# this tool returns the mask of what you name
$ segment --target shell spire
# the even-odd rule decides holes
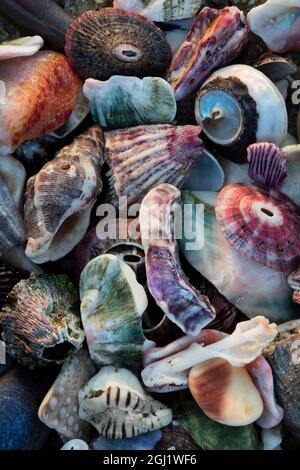
[[[283,182],[287,175],[287,171],[286,160],[283,151],[273,143],[257,143],[250,145],[247,149],[247,159],[249,163],[249,168],[248,173],[250,178],[256,183],[265,187],[277,189]]]

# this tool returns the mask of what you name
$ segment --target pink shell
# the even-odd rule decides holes
[[[217,219],[222,233],[228,242],[242,255],[281,272],[289,272],[299,264],[300,246],[300,211],[294,202],[280,192],[247,185],[240,183],[226,185],[220,192],[218,196],[215,210]]]
[[[280,186],[287,175],[286,160],[281,149],[272,143],[257,143],[250,145],[247,149],[247,157],[249,164],[249,169],[248,171],[249,177],[257,183],[270,188],[277,188]]]

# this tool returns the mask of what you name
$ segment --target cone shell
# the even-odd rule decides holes
[[[224,186],[218,195],[216,207],[216,215],[221,231],[228,242],[242,255],[281,272],[291,271],[299,262],[300,244],[300,215],[299,208],[288,198],[278,191],[272,190],[267,190],[253,186],[249,186],[239,183]]]
[[[112,8],[103,8],[99,12],[93,11],[86,12],[76,19],[70,25],[66,35],[66,53],[74,67],[84,79],[90,78],[106,80],[115,75],[125,75],[141,77],[149,75],[160,76],[164,73],[171,61],[171,49],[166,40],[162,31],[153,23],[142,16],[135,13],[130,13],[120,9]]]
[[[84,87],[84,93],[89,100],[92,114],[95,122],[106,128],[123,128],[145,124],[150,124],[169,123],[173,121],[176,115],[176,103],[173,91],[170,85],[164,79],[157,77],[146,77],[142,79],[135,77],[113,76],[107,81],[103,82],[91,79],[86,81]]]
[[[67,276],[46,274],[39,275],[31,274],[29,279],[20,281],[13,289],[8,297],[10,303],[0,311],[0,319],[3,329],[3,340],[5,341],[8,353],[19,362],[31,368],[44,366],[51,363],[58,364],[62,363],[68,350],[72,348],[79,349],[83,343],[84,335],[80,327],[80,319],[77,293]]]
[[[64,55],[48,51],[41,51],[30,57],[24,57],[6,61],[0,61],[0,78],[5,84],[6,92],[4,101],[0,107],[0,154],[11,153],[24,141],[41,137],[56,129],[66,122],[75,106],[80,86],[80,81]]]
[[[270,143],[258,143],[250,145],[247,149],[247,159],[249,163],[249,170],[248,172],[251,179],[256,183],[268,188],[272,188],[276,189],[280,187],[287,175],[287,171],[286,160],[282,150],[274,144]]]
[[[129,203],[140,203],[149,190],[162,183],[169,183],[180,188],[193,167],[201,156],[204,145],[199,137],[202,128],[195,126],[174,126],[166,124],[166,125],[139,126],[134,128],[105,132],[106,156],[111,167],[112,184],[117,197],[126,196]]]
[[[257,420],[263,411],[263,402],[257,389],[252,382],[250,377],[245,368],[237,368],[232,366],[226,361],[222,359],[213,359],[192,368],[189,375],[189,387],[192,394],[197,403],[204,412],[212,419],[220,423],[232,426],[241,426],[249,424]]]
[[[147,306],[147,296],[142,286],[137,282],[133,270],[117,257],[112,255],[102,255],[90,261],[83,271],[80,278],[81,316],[91,357],[97,365],[114,365],[120,367],[125,366],[130,369],[136,370],[142,365],[144,339],[142,328],[142,315]]]
[[[205,6],[198,14],[186,39],[173,59],[168,74],[168,81],[172,86],[175,93],[176,100],[180,101],[195,91],[215,69],[232,61],[240,52],[247,40],[248,36],[248,29],[244,14],[236,7],[227,7],[222,10],[216,10]]]
[[[1,262],[0,267],[0,309],[2,309],[8,301],[7,296],[18,282],[25,278],[29,276],[29,273],[23,272],[18,270],[12,266]]]
[[[123,9],[141,14],[157,22],[168,22],[174,20],[179,20],[193,17],[198,12],[203,0],[129,0],[114,0],[114,7]]]
[[[83,134],[74,140],[72,144],[62,149],[55,158],[44,166],[37,175],[31,177],[27,183],[25,195],[25,219],[28,241],[25,254],[37,264],[60,259],[74,248],[84,235],[89,225],[90,213],[102,188],[102,182],[100,174],[103,161],[103,134],[101,129],[96,126],[89,129]]]
[[[169,424],[172,420],[172,413],[171,409],[155,400],[149,395],[145,393],[138,380],[130,371],[109,366],[101,369],[80,391],[78,395],[80,404],[80,418],[86,420],[92,424],[102,436],[112,439],[118,439],[129,438],[143,434],[163,427]]]
[[[78,412],[79,408],[78,395],[79,391],[96,372],[96,368],[92,362],[87,351],[83,349],[72,354],[66,359],[58,376],[39,407],[39,419],[43,422],[50,428],[54,429],[65,439],[88,439],[91,433],[92,428],[89,424],[79,418]]]

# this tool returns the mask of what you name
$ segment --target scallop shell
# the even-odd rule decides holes
[[[100,174],[103,162],[103,134],[101,128],[94,126],[75,139],[72,144],[62,149],[55,158],[44,166],[39,173],[28,180],[25,195],[25,221],[28,240],[25,254],[36,263],[43,263],[49,261],[54,261],[61,258],[73,249],[83,237],[88,227],[90,219],[90,213],[102,188],[102,182]]]
[[[0,61],[0,79],[5,83],[6,91],[4,103],[0,106],[0,154],[12,153],[19,145],[27,140],[38,138],[49,133],[65,123],[75,107],[76,101],[80,86],[80,81],[64,55],[48,51],[40,51],[33,56],[17,58],[13,60]]]
[[[105,132],[105,139],[106,155],[112,171],[111,177],[114,190],[118,198],[126,195],[129,204],[140,203],[149,190],[162,183],[170,183],[177,187],[182,185],[191,170],[201,156],[204,145],[199,137],[202,129],[196,126],[174,126],[166,124],[162,125],[140,126],[133,128]]]
[[[258,143],[250,145],[247,149],[247,159],[249,163],[249,176],[254,182],[264,187],[277,189],[283,182],[287,175],[287,166],[283,151],[274,144],[270,143]]]
[[[226,239],[240,254],[281,272],[291,271],[299,263],[300,243],[300,212],[298,207],[288,198],[280,192],[251,186],[247,186],[241,183],[224,186],[218,195],[216,207],[216,216],[222,233]]]
[[[135,126],[142,124],[158,124],[169,123],[173,121],[176,115],[176,103],[173,91],[170,85],[164,79],[157,77],[146,77],[142,79],[135,77],[113,76],[107,81],[103,82],[92,79],[86,81],[83,89],[86,96],[89,100],[92,114],[94,121],[107,128],[121,128]]]
[[[67,351],[71,348],[79,349],[83,343],[84,335],[80,327],[80,321],[78,303],[78,297],[75,289],[67,276],[63,275],[42,274],[38,276],[32,273],[28,279],[22,280],[16,285],[8,296],[9,304],[3,308],[0,314],[0,319],[3,329],[2,337],[6,344],[7,352],[19,362],[31,368],[44,366],[48,364],[59,364],[63,362]]]
[[[145,393],[138,380],[131,372],[126,369],[120,369],[110,366],[102,368],[80,391],[78,395],[80,404],[80,417],[91,423],[103,437],[114,439],[131,438],[163,427],[169,424],[172,420],[172,413],[171,409],[155,400],[149,395]]]
[[[74,67],[84,79],[90,78],[106,80],[115,75],[125,75],[141,77],[149,75],[154,76],[162,76],[171,61],[171,50],[161,30],[153,23],[142,16],[135,13],[130,13],[120,9],[112,8],[103,8],[99,12],[91,11],[84,13],[73,21],[69,27],[66,36],[66,53]]]
[[[138,13],[157,22],[168,22],[174,20],[178,20],[192,17],[196,15],[200,8],[203,0],[129,0],[114,0],[114,7]]]
[[[198,14],[186,39],[173,59],[168,74],[168,80],[174,89],[176,100],[179,101],[186,97],[199,88],[199,87],[212,72],[221,65],[225,65],[230,62],[238,55],[248,39],[248,29],[244,15],[242,11],[235,7],[227,7],[222,10],[216,10],[205,6]]]
[[[114,365],[135,370],[139,368],[142,362],[143,348],[145,339],[143,334],[141,317],[147,306],[147,296],[142,286],[137,282],[133,270],[124,262],[115,256],[106,254],[99,256],[88,263],[81,275],[80,281],[81,315],[91,357],[97,365]]]
[[[41,421],[45,423],[49,428],[54,429],[65,439],[88,439],[91,433],[92,429],[90,425],[79,418],[78,413],[79,409],[78,392],[97,371],[91,360],[87,351],[83,349],[72,354],[66,359],[58,376],[40,405],[38,414]]]

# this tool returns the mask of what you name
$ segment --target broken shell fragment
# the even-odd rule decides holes
[[[120,128],[136,126],[143,124],[158,124],[169,123],[173,121],[176,115],[176,103],[173,91],[170,85],[164,79],[157,77],[146,77],[142,79],[135,77],[113,76],[107,81],[103,82],[92,79],[86,81],[83,89],[85,94],[89,101],[93,118],[95,122],[106,128]]]
[[[247,186],[241,183],[235,183],[224,187],[219,193],[215,210],[217,219],[222,233],[228,242],[242,255],[281,272],[289,272],[299,264],[300,242],[299,234],[300,226],[300,212],[298,206],[283,194],[275,190],[270,190],[253,186]]]
[[[51,132],[66,122],[75,106],[81,82],[65,56],[61,54],[49,51],[40,51],[31,57],[22,57],[12,60],[0,61],[0,78],[5,84],[6,91],[5,98],[0,107],[0,154],[8,154],[13,152],[19,145],[27,140],[38,138]]]
[[[58,376],[40,405],[38,414],[41,421],[45,423],[50,428],[54,429],[65,439],[89,439],[92,429],[89,424],[79,418],[78,412],[79,412],[78,392],[96,372],[96,368],[92,362],[87,351],[83,349],[68,356],[65,361]]]
[[[130,369],[137,370],[142,363],[144,344],[145,340],[142,328],[142,315],[146,308],[148,303],[146,294],[142,285],[137,282],[133,270],[124,262],[115,256],[107,254],[98,257],[89,262],[81,274],[80,281],[81,315],[91,358],[98,365],[114,365],[120,367],[125,366]]]
[[[57,156],[43,167],[40,172],[28,180],[26,188],[24,213],[28,240],[25,253],[31,259],[38,264],[60,259],[74,248],[84,236],[89,224],[91,210],[102,189],[101,170],[103,163],[103,134],[101,128],[94,126],[75,139],[73,143],[60,151]]]
[[[138,13],[156,22],[168,22],[174,20],[179,20],[194,17],[199,10],[202,4],[202,0],[129,0],[114,0],[114,7]]]
[[[193,167],[202,156],[203,144],[199,136],[201,128],[197,126],[173,126],[169,124],[163,125],[150,125],[105,132],[105,146],[106,158],[111,168],[111,185],[118,199],[125,195],[128,199],[128,204],[141,203],[144,196],[153,188],[162,183],[170,183],[177,187],[181,187]]]
[[[142,241],[145,253],[147,280],[149,291],[168,318],[181,328],[187,335],[197,335],[201,329],[215,318],[215,310],[207,297],[196,290],[189,282],[180,265],[177,245],[175,240],[176,234],[172,233],[172,228],[174,217],[176,225],[176,213],[178,216],[180,209],[180,191],[170,184],[161,184],[149,192],[142,202],[139,216]]]
[[[91,78],[102,80],[106,80],[115,75],[122,75],[142,77],[147,76],[159,76],[163,75],[171,61],[171,49],[163,33],[153,22],[138,14],[115,8],[104,8],[99,11],[87,11],[73,21],[69,27],[66,36],[66,53],[74,67],[84,79]]]
[[[23,205],[23,199],[24,189],[26,178],[26,172],[24,167],[21,162],[9,155],[2,155],[0,159],[0,175],[7,186],[8,189],[15,202],[17,208],[20,210]]]
[[[20,38],[10,41],[3,42],[0,46],[0,60],[4,60],[27,56],[31,56],[38,52],[42,48],[44,44],[42,37],[38,36],[34,36],[32,37],[26,37]]]
[[[247,159],[249,163],[249,168],[248,173],[250,177],[255,183],[263,186],[264,187],[277,189],[283,182],[287,175],[287,166],[283,151],[273,143],[257,143],[250,145],[247,149]]]
[[[295,270],[290,273],[287,279],[289,285],[293,291],[293,301],[298,304],[300,304],[300,269],[298,266]]]
[[[269,0],[263,4],[251,9],[247,16],[247,19],[251,32],[261,37],[271,51],[281,53],[291,51],[300,51],[300,21],[299,17],[300,9],[300,5],[299,0]]]
[[[2,337],[6,344],[8,353],[19,362],[31,368],[44,366],[48,364],[62,364],[68,350],[73,348],[80,349],[84,339],[84,334],[80,327],[79,305],[77,292],[67,276],[63,275],[42,274],[38,276],[32,273],[28,279],[22,280],[16,285],[8,296],[9,304],[3,308],[0,314],[0,320],[3,330]]]
[[[280,81],[297,72],[297,66],[295,62],[291,58],[278,56],[278,55],[268,52],[260,57],[258,61],[254,65],[254,67],[264,73],[268,78],[274,82]]]
[[[241,163],[246,162],[246,150],[249,145],[258,142],[271,142],[279,146],[287,134],[287,112],[284,99],[274,84],[261,72],[252,67],[242,64],[238,64],[223,68],[213,73],[198,91],[195,104],[195,113],[196,119],[206,135],[220,150],[221,154],[234,161]]]
[[[225,65],[233,60],[240,52],[248,37],[248,29],[243,12],[235,7],[227,7],[222,10],[216,10],[205,6],[198,14],[186,39],[173,59],[168,74],[168,81],[172,86],[175,93],[176,100],[179,101],[188,96],[199,87],[212,72],[221,65]]]
[[[111,439],[121,439],[134,437],[167,426],[172,420],[172,410],[158,401],[154,399],[144,391],[136,377],[128,369],[120,369],[110,366],[102,368],[79,392],[78,396],[80,405],[80,417],[90,423],[97,429],[101,436]]]
[[[220,423],[232,426],[243,426],[251,423],[257,420],[261,415],[263,411],[263,403],[260,395],[257,389],[253,383],[248,373],[244,367],[233,367],[227,360],[217,358],[207,361],[192,368],[189,374],[189,388],[195,400],[204,413],[212,419]]]

